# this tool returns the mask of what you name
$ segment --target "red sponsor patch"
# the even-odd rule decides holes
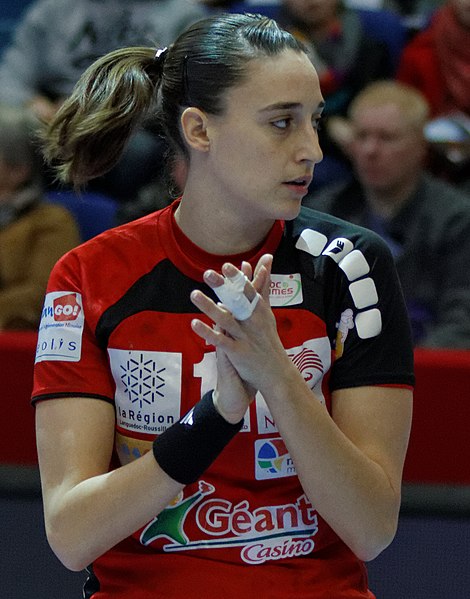
[[[54,320],[59,322],[64,321],[72,321],[76,320],[80,312],[81,308],[77,301],[75,294],[69,294],[61,297],[57,298],[53,301],[54,307]]]

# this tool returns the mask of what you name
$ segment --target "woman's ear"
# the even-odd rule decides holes
[[[186,141],[191,148],[198,151],[207,152],[210,146],[210,141],[207,132],[208,119],[206,113],[199,109],[194,107],[187,107],[184,111],[181,117],[182,132]]]

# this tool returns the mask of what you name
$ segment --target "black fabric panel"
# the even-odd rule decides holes
[[[106,348],[110,336],[116,327],[125,319],[143,311],[153,311],[167,313],[199,313],[198,309],[193,305],[190,299],[190,292],[195,289],[199,289],[216,300],[215,296],[207,285],[187,277],[179,271],[170,261],[166,259],[159,263],[148,273],[136,281],[119,300],[102,314],[96,329],[96,337],[101,347]]]

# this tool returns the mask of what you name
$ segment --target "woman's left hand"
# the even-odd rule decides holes
[[[244,320],[238,320],[221,303],[216,303],[200,291],[194,291],[191,296],[193,303],[215,323],[213,328],[198,319],[193,319],[192,330],[208,343],[215,346],[222,363],[228,360],[224,367],[230,365],[241,380],[245,389],[249,390],[253,397],[255,391],[262,387],[263,378],[272,376],[276,371],[276,357],[283,361],[288,359],[278,335],[275,318],[269,304],[269,292],[272,255],[265,255],[260,258],[251,281],[251,266],[244,262],[240,270],[230,263],[224,264],[221,275],[211,270],[205,272],[204,280],[213,289],[224,283],[224,277],[232,277],[241,272],[248,278],[244,292],[250,302],[258,292],[260,298],[251,316]],[[219,382],[223,379],[219,369]]]
[[[197,334],[215,347],[222,360],[218,360],[218,386],[221,395],[215,405],[223,417],[227,406],[237,406],[240,416],[249,404],[248,393],[254,389],[261,393],[292,460],[305,494],[318,512],[361,560],[373,559],[393,539],[399,514],[401,477],[411,420],[411,390],[402,388],[363,386],[336,390],[332,394],[330,415],[324,404],[320,403],[283,347],[278,335],[275,318],[269,304],[270,261],[263,257],[255,270],[253,280],[244,286],[249,301],[259,292],[260,297],[250,317],[241,321],[234,318],[232,314],[199,291],[192,293],[193,303],[215,323],[215,329],[195,318],[191,326]],[[224,282],[222,275],[209,271],[204,278],[212,288]],[[223,275],[231,277],[240,271],[227,263],[222,270]],[[226,368],[232,368],[228,377]]]

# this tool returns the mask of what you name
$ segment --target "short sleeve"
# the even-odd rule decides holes
[[[95,335],[97,302],[93,298],[92,289],[83,288],[80,261],[77,253],[72,250],[56,264],[50,276],[39,326],[32,398],[33,402],[44,399],[69,396],[92,397],[113,401],[114,393],[114,384],[110,371],[106,352],[97,342]]]
[[[356,241],[354,250],[345,256],[338,264],[341,275],[337,283],[341,288],[336,295],[339,299],[335,315],[337,329],[335,350],[336,356],[332,369],[330,384],[333,389],[373,385],[402,386],[412,387],[414,383],[413,364],[413,348],[409,321],[401,288],[392,255],[383,241],[377,236],[364,231]]]

